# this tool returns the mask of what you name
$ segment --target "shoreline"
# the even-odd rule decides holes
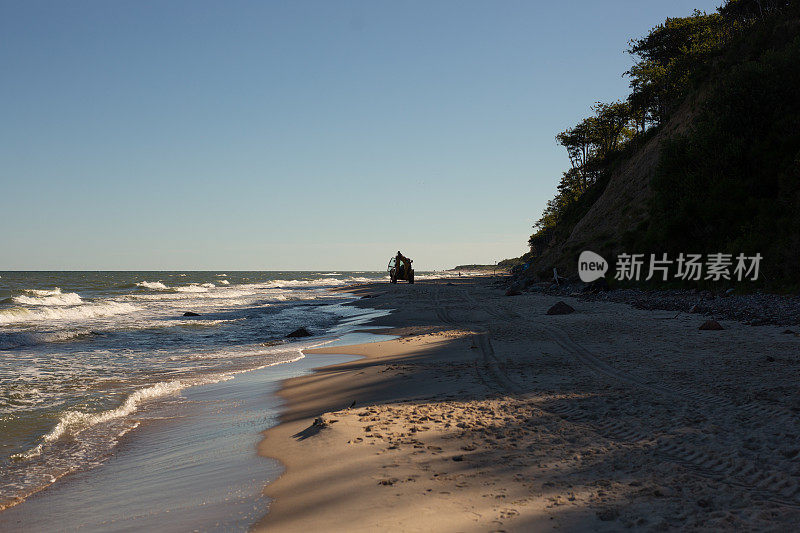
[[[296,359],[232,373],[230,378],[183,388],[175,398],[167,396],[145,405],[143,412],[135,416],[138,427],[122,436],[100,464],[76,469],[49,485],[27,496],[23,501],[0,512],[0,530],[39,531],[57,529],[80,529],[86,531],[112,531],[130,528],[181,531],[214,527],[238,530],[248,529],[267,509],[268,502],[261,493],[264,480],[278,478],[282,469],[277,462],[259,457],[255,450],[264,423],[275,424],[280,410],[280,400],[275,394],[282,379],[306,373],[317,366],[350,360],[352,356],[336,355],[308,359],[290,343],[283,346],[299,355]],[[339,322],[324,335],[310,338],[312,345],[333,342],[336,337],[360,340],[371,335],[350,332],[380,313],[365,309],[344,314]]]
[[[286,335],[303,325],[316,337],[340,323],[348,323],[358,309],[340,306],[353,298],[328,292],[327,288],[383,277],[383,272],[113,272],[27,272],[3,273],[4,297],[0,303],[0,352],[8,355],[0,385],[0,403],[4,410],[0,425],[0,509],[11,508],[71,473],[97,466],[116,453],[119,438],[153,417],[170,417],[174,412],[160,413],[160,404],[174,405],[173,398],[186,388],[228,379],[240,372],[297,358],[301,348],[315,343],[297,339],[288,346]]]
[[[750,326],[726,319],[720,332],[697,331],[703,317],[632,308],[626,304],[578,300],[573,297],[531,293],[506,298],[490,278],[453,278],[407,285],[367,284],[348,292],[371,298],[351,304],[397,311],[372,323],[400,338],[369,344],[311,350],[307,353],[345,353],[364,356],[359,360],[317,369],[313,374],[284,381],[279,394],[286,401],[280,424],[265,431],[258,453],[278,460],[287,470],[263,492],[273,500],[267,514],[252,528],[257,531],[375,531],[526,531],[558,528],[579,531],[687,529],[790,529],[800,525],[800,472],[795,473],[791,461],[793,438],[795,397],[778,391],[792,389],[792,373],[800,368],[800,346],[777,326]],[[560,298],[576,308],[572,315],[549,316],[544,312]]]
[[[423,446],[413,437],[418,429],[388,434],[397,441],[386,450],[375,450],[380,443],[373,440],[387,437],[365,422],[381,420],[375,414],[393,411],[404,405],[416,415],[415,405],[434,401],[469,402],[474,398],[497,392],[495,384],[486,388],[482,369],[475,366],[473,331],[453,329],[452,325],[432,324],[439,318],[434,310],[421,316],[417,311],[393,307],[396,302],[383,300],[387,290],[415,290],[426,285],[471,285],[476,278],[456,277],[418,283],[414,286],[373,283],[350,288],[346,291],[362,297],[350,305],[393,308],[393,313],[376,319],[379,324],[371,323],[373,333],[398,336],[390,340],[303,350],[307,355],[342,354],[361,356],[357,360],[315,369],[311,374],[285,380],[277,394],[285,401],[279,424],[264,431],[258,449],[261,456],[274,459],[284,466],[284,474],[264,487],[264,495],[272,500],[267,514],[253,526],[253,531],[300,531],[316,528],[328,531],[444,531],[494,527],[496,520],[481,519],[446,491],[403,491],[401,498],[410,500],[405,505],[386,505],[385,492],[398,488],[398,483],[416,484],[420,476],[409,472],[405,479],[394,478],[387,469],[403,460],[413,462],[412,456],[429,452],[447,465],[461,468],[463,450],[445,451],[439,446]],[[440,367],[458,387],[441,387],[448,378],[436,375],[407,375],[410,359],[415,366]],[[475,372],[473,383],[465,383],[456,376],[462,371]],[[553,527],[548,517],[540,517],[529,525]],[[403,444],[412,445],[406,453],[399,452]],[[491,277],[481,276],[481,282],[494,281]],[[424,500],[437,499],[434,507]],[[348,494],[347,503],[342,504],[343,494]],[[391,461],[383,456],[388,452],[393,456]]]
[[[282,379],[308,372],[316,366],[349,360],[350,356],[328,356],[326,360],[302,358],[291,362],[240,373],[230,380],[187,388],[180,393],[185,400],[179,412],[167,417],[151,419],[123,437],[111,455],[101,465],[72,472],[18,504],[0,512],[0,530],[19,531],[73,530],[90,531],[126,531],[131,529],[169,531],[203,530],[214,527],[235,530],[246,530],[266,511],[269,502],[261,494],[264,479],[277,479],[283,468],[275,461],[258,457],[254,450],[259,440],[257,428],[276,423],[281,407],[276,393]]]

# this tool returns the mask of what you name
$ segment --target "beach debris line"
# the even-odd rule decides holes
[[[546,313],[548,315],[563,315],[572,313],[576,310],[574,308],[562,301],[560,301],[550,307]]]
[[[296,338],[307,337],[312,336],[312,332],[311,334],[306,327],[301,327],[286,335],[287,338]]]

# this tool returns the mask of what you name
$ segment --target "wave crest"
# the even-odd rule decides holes
[[[60,288],[56,287],[51,290],[30,289],[23,291],[33,296],[20,295],[12,298],[12,302],[24,305],[45,306],[59,306],[80,305],[84,302],[77,293],[62,293]]]
[[[68,411],[63,413],[55,427],[48,433],[42,437],[42,441],[38,445],[24,453],[13,455],[11,459],[24,460],[40,455],[45,445],[66,436],[74,436],[92,426],[131,414],[138,408],[139,404],[146,400],[174,393],[190,385],[179,380],[169,382],[161,382],[146,388],[138,390],[130,394],[120,406],[115,409],[94,413],[87,413],[79,411]]]
[[[0,325],[51,320],[76,320],[111,316],[130,313],[140,309],[130,303],[107,301],[95,304],[86,304],[70,307],[51,307],[43,306],[31,309],[16,307],[0,310]]]
[[[18,332],[0,333],[0,350],[6,350],[28,346],[33,346],[41,344],[66,341],[80,337],[92,335],[92,331],[87,329],[79,329],[77,330],[70,330],[47,332],[26,332],[22,331]]]
[[[167,290],[170,288],[160,281],[151,282],[149,281],[144,281],[140,282],[136,282],[136,286],[148,289],[155,290]]]
[[[191,285],[178,287],[175,290],[179,292],[194,293],[198,293],[207,292],[209,289],[217,287],[212,283],[205,283],[201,284],[193,283]]]

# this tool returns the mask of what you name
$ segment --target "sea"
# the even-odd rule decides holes
[[[0,510],[12,507],[71,473],[94,468],[110,458],[121,439],[146,422],[179,417],[191,388],[230,380],[240,374],[277,365],[289,365],[303,358],[303,349],[329,342],[344,331],[342,324],[356,324],[366,311],[345,305],[356,297],[330,288],[388,279],[385,272],[252,272],[230,271],[203,272],[177,271],[139,272],[102,271],[98,272],[0,272]],[[300,327],[307,328],[312,337],[287,340],[286,335]],[[420,279],[438,275],[421,272]]]

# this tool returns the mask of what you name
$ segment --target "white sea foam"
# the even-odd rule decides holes
[[[62,294],[62,290],[58,287],[53,288],[55,289],[26,289],[23,291],[36,296],[42,297],[45,296],[50,296]]]
[[[58,422],[52,430],[41,438],[41,442],[26,452],[11,456],[15,460],[26,460],[41,455],[45,446],[66,437],[74,437],[89,428],[97,425],[127,416],[135,412],[143,402],[176,393],[188,387],[213,383],[233,379],[236,374],[297,361],[306,357],[301,350],[327,343],[324,342],[293,348],[297,355],[290,359],[272,362],[252,368],[189,379],[160,382],[142,389],[137,390],[128,395],[122,404],[117,408],[95,413],[89,413],[78,411],[67,411],[62,414]],[[258,352],[264,355],[286,351],[286,347],[282,346],[271,349],[259,349]]]
[[[55,427],[48,433],[42,437],[42,442],[27,452],[13,456],[14,460],[27,459],[40,455],[44,446],[66,436],[74,436],[91,426],[128,415],[135,411],[141,402],[176,392],[184,388],[190,384],[177,380],[170,382],[161,382],[146,388],[138,390],[130,394],[120,406],[115,409],[94,413],[87,413],[79,411],[68,411],[63,413]]]
[[[160,281],[151,282],[147,281],[143,281],[136,283],[137,286],[149,289],[156,290],[166,290],[170,288]]]
[[[81,297],[75,293],[62,293],[60,288],[57,287],[51,290],[46,290],[30,289],[25,291],[33,296],[20,295],[12,298],[13,302],[24,305],[47,306],[60,306],[79,305],[83,303]]]
[[[251,282],[237,275],[236,281],[218,275],[214,283],[208,283],[174,280],[177,275],[161,274],[140,275],[139,291],[123,278],[117,282],[107,299],[87,298],[78,305],[19,305],[10,299],[3,302],[17,307],[0,309],[0,325],[14,324],[13,328],[1,328],[0,348],[65,340],[97,329],[110,333],[92,343],[74,343],[20,350],[10,355],[28,358],[34,372],[44,368],[42,376],[22,380],[23,368],[16,368],[19,387],[5,391],[9,410],[46,409],[48,424],[39,441],[25,445],[0,480],[0,493],[14,496],[19,501],[73,470],[102,463],[122,435],[134,429],[140,420],[169,411],[183,403],[178,392],[185,387],[229,379],[240,372],[302,359],[302,350],[320,342],[320,338],[267,348],[254,340],[250,330],[268,324],[269,335],[291,330],[299,316],[305,321],[306,313],[317,313],[306,306],[281,306],[276,300],[295,300],[339,298],[325,288],[375,279],[326,276],[321,272],[297,282],[253,278]],[[213,336],[196,334],[191,328],[203,328],[243,320],[247,328],[225,328],[220,336],[231,335],[237,342],[195,340]],[[175,338],[188,339],[188,345],[148,345],[159,333],[149,329],[178,326]],[[87,390],[98,397],[104,409],[94,413],[78,401]],[[63,296],[60,290],[25,292],[27,297],[44,298]],[[187,320],[179,318],[187,308],[205,315],[203,320]],[[321,332],[329,320],[315,316],[310,320],[312,329]],[[153,360],[160,371],[154,375],[136,371],[132,382],[130,369],[148,370]],[[255,313],[253,309],[275,305],[279,312]],[[131,316],[103,319],[123,312]],[[137,346],[139,334],[144,339],[142,347]],[[124,332],[117,339],[116,330]],[[119,296],[121,288],[129,289]]]
[[[358,277],[350,277],[342,279],[336,279],[330,278],[322,278],[307,280],[275,280],[267,283],[265,286],[269,288],[300,287],[321,287],[340,286],[355,283],[371,282],[378,281],[374,278]]]
[[[101,317],[105,317],[130,313],[140,309],[132,304],[108,300],[97,303],[85,303],[81,305],[69,307],[60,306],[54,307],[43,306],[32,309],[14,307],[0,310],[0,325],[51,320],[78,320]]]
[[[202,293],[207,292],[209,288],[214,288],[215,286],[209,283],[203,284],[198,284],[194,283],[187,286],[176,287],[175,289],[179,292],[190,293]]]

